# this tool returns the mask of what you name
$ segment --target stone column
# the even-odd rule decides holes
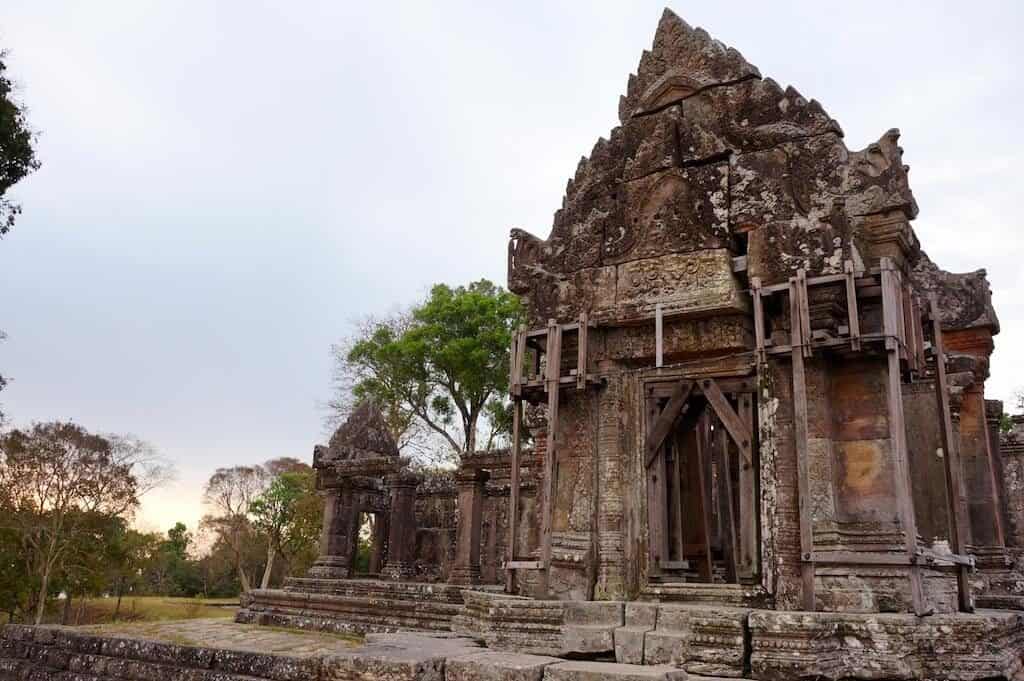
[[[458,471],[455,477],[458,494],[458,514],[457,545],[455,558],[448,582],[454,584],[472,585],[480,583],[480,551],[483,502],[486,482],[489,478],[489,472],[477,469],[463,469]]]
[[[390,493],[390,511],[387,560],[381,574],[382,578],[397,581],[413,577],[415,573],[414,563],[416,535],[415,504],[415,496],[420,477],[410,471],[401,471],[387,476],[387,482]]]
[[[1006,494],[1003,498],[1008,520],[1006,537],[1008,546],[1012,547],[1013,553],[1019,557],[1024,551],[1024,416],[1013,416],[1012,430],[1001,437],[1000,450],[1003,465]]]
[[[326,489],[323,526],[320,544],[320,556],[309,571],[309,577],[325,579],[343,579],[351,576],[352,551],[352,507],[350,501],[350,491],[345,483],[340,487]]]

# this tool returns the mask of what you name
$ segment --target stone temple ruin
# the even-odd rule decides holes
[[[308,576],[252,595],[239,621],[329,631],[427,631],[480,647],[472,664],[448,656],[446,670],[378,678],[518,679],[679,678],[826,679],[1021,678],[1024,647],[1024,421],[1001,440],[1002,404],[984,399],[989,357],[999,328],[984,270],[954,275],[931,263],[911,224],[918,212],[895,129],[861,151],[848,150],[839,124],[816,102],[765,77],[741,56],[667,10],[619,105],[620,124],[579,163],[547,240],[514,229],[508,251],[508,287],[524,299],[529,322],[514,333],[510,379],[515,429],[510,451],[467,454],[454,474],[427,478],[408,469],[375,406],[365,403],[314,456],[326,509],[320,559]],[[368,561],[357,561],[360,543],[369,544]]]

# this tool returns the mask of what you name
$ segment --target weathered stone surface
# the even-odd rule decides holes
[[[910,615],[859,615],[840,613],[794,613],[755,611],[749,618],[753,650],[751,660],[754,677],[771,681],[796,678],[844,679],[849,677],[850,670],[858,670],[859,678],[893,680],[934,678],[951,679],[1012,678],[1021,670],[1020,649],[1024,632],[1020,613],[999,613],[939,615],[920,619]]]
[[[711,249],[730,248],[731,242],[728,228],[729,212],[729,167],[726,162],[651,173],[625,184],[623,193],[626,204],[625,222],[605,231],[602,264],[615,264],[660,256],[667,253],[686,253]]]
[[[707,87],[736,81],[760,75],[756,68],[745,61],[739,52],[723,45],[709,36],[703,29],[691,27],[671,10],[666,9],[658,26],[651,50],[644,52],[636,75],[630,77],[626,94],[619,103],[620,120],[624,122],[630,117],[656,110],[674,102],[680,101]]]
[[[916,287],[926,293],[936,295],[944,331],[983,327],[991,328],[994,334],[999,332],[999,322],[991,302],[991,292],[986,270],[982,269],[973,272],[959,274],[947,272],[941,269],[922,252],[919,260],[914,268],[911,276]]]
[[[325,458],[343,460],[356,457],[398,456],[398,448],[391,434],[380,408],[371,400],[363,400],[346,420],[333,434],[327,447]]]
[[[651,316],[657,303],[662,303],[665,314],[708,315],[712,313],[726,314],[747,311],[749,297],[742,293],[732,273],[732,260],[727,250],[718,249],[689,254],[673,254],[650,259],[632,261],[619,266],[617,277],[617,301],[624,317]]]
[[[524,654],[492,652],[485,652],[447,659],[445,671],[445,681],[541,681],[544,675],[544,669],[549,665],[561,662],[559,658]]]
[[[684,681],[687,677],[686,672],[670,666],[664,665],[651,666],[631,665],[601,662],[570,661],[548,666],[545,671],[544,681]]]

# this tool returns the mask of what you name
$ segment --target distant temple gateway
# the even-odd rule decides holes
[[[547,240],[514,229],[508,252],[508,287],[523,298],[529,323],[513,337],[510,382],[515,418],[510,450],[467,454],[451,475],[425,477],[408,469],[375,406],[365,403],[314,458],[327,505],[321,558],[309,576],[254,594],[240,621],[334,630],[455,632],[496,650],[678,669],[693,675],[771,679],[1013,679],[1022,673],[1024,580],[1020,565],[1024,541],[1024,435],[1001,438],[1002,404],[984,399],[990,354],[999,329],[984,270],[953,275],[930,262],[911,224],[918,212],[895,129],[859,152],[847,149],[840,126],[818,103],[765,77],[740,54],[666,11],[619,104],[620,124],[579,163]],[[368,565],[356,562],[359,541],[371,544]]]

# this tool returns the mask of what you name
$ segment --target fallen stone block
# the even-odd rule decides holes
[[[617,662],[623,664],[644,664],[644,641],[646,633],[654,629],[657,621],[658,605],[653,603],[627,603],[625,610],[625,625],[614,630],[614,647]]]
[[[525,654],[493,652],[484,652],[448,659],[445,671],[445,681],[542,681],[546,666],[561,662],[558,658]]]
[[[545,670],[544,681],[685,681],[687,677],[686,671],[667,665],[631,665],[602,662],[570,661],[548,666]]]
[[[645,633],[643,650],[644,658],[644,664],[650,665],[667,664],[679,665],[685,661],[688,655],[690,627],[689,620],[689,610],[682,606],[664,605],[659,607],[656,628]]]

